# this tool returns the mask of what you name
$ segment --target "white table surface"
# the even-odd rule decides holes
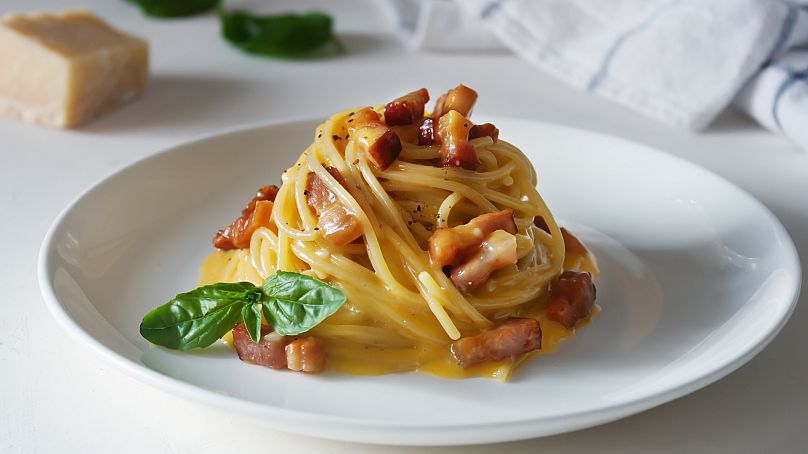
[[[221,41],[214,16],[170,21],[148,20],[123,0],[64,1],[3,0],[0,12],[62,9],[71,6],[87,6],[121,28],[149,39],[152,48],[151,86],[144,98],[77,131],[52,131],[0,118],[0,449],[0,453],[189,453],[250,452],[400,453],[431,450],[360,445],[309,438],[269,430],[257,422],[226,414],[169,396],[120,373],[64,333],[47,312],[40,295],[35,270],[40,241],[57,213],[84,188],[117,168],[162,149],[220,129],[272,118],[325,115],[347,106],[376,103],[423,85],[435,92],[462,82],[481,92],[476,115],[508,115],[565,124],[608,133],[645,143],[692,161],[722,175],[756,196],[778,216],[792,236],[802,256],[808,258],[808,154],[734,112],[725,113],[708,131],[697,135],[673,130],[610,103],[564,86],[508,54],[434,54],[408,52],[391,33],[391,24],[381,6],[367,2],[226,1],[264,11],[318,7],[332,13],[349,53],[341,58],[300,62],[267,60],[244,55]],[[649,411],[603,426],[548,438],[497,445],[434,449],[430,452],[672,452],[808,452],[808,297],[804,294],[787,326],[768,348],[737,372],[691,395]]]

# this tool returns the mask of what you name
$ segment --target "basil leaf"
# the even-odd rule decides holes
[[[132,3],[137,4],[146,15],[161,18],[169,18],[189,16],[215,9],[219,4],[221,0],[126,0]]]
[[[264,298],[263,303],[264,316],[272,326],[274,331],[281,335],[296,335],[307,331],[321,322],[341,307],[346,301],[345,294],[340,290],[316,279],[305,275],[289,272],[279,272],[267,278],[263,285]]]
[[[201,287],[189,292],[179,294],[166,304],[157,308],[145,315],[140,326],[141,335],[154,344],[174,349],[185,350],[207,347],[213,343],[234,327],[242,315],[242,309],[245,305],[259,303],[262,298],[261,290],[253,284],[246,282],[238,283],[219,283]]]
[[[261,328],[261,309],[262,305],[259,303],[250,303],[245,305],[244,305],[241,313],[243,322],[251,339],[256,343],[260,342]]]
[[[302,14],[291,13],[268,16],[256,16],[244,11],[224,12],[220,11],[221,31],[224,38],[237,47],[249,53],[277,57],[301,57],[312,54],[330,42],[338,52],[343,52],[343,47],[332,32],[333,19],[325,13],[315,11]]]

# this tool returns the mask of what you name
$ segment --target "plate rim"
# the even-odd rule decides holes
[[[82,200],[121,174],[146,163],[213,139],[284,125],[322,122],[324,117],[307,115],[286,117],[222,128],[164,148],[119,166],[95,181],[73,198],[55,217],[43,239],[38,253],[37,274],[40,291],[46,306],[61,327],[74,339],[126,374],[161,391],[195,403],[200,403],[233,413],[260,419],[261,423],[291,433],[343,441],[418,446],[436,446],[463,445],[520,440],[573,431],[610,422],[666,403],[705,387],[728,375],[752,359],[776,337],[788,321],[799,300],[802,276],[799,255],[791,237],[778,218],[756,197],[722,176],[691,161],[652,146],[618,136],[573,126],[525,118],[502,116],[490,116],[491,120],[547,126],[556,129],[621,143],[674,161],[683,166],[705,173],[747,198],[765,214],[783,243],[784,263],[794,273],[789,302],[782,307],[774,322],[743,350],[709,371],[680,384],[652,392],[646,392],[629,400],[598,408],[522,420],[472,424],[459,423],[435,425],[414,424],[328,415],[272,406],[218,393],[166,375],[130,360],[109,348],[75,322],[60,301],[52,284],[52,269],[55,239],[67,217]],[[554,419],[563,419],[562,424],[548,424]],[[304,421],[307,425],[306,430],[299,427]]]

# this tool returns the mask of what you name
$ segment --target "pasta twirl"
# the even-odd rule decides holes
[[[348,298],[344,306],[308,333],[325,341],[329,369],[364,374],[417,370],[448,377],[487,376],[506,380],[514,367],[531,354],[522,354],[463,367],[452,354],[453,341],[482,334],[513,316],[539,319],[542,327],[542,350],[547,351],[559,340],[572,334],[570,330],[548,319],[544,311],[551,283],[565,271],[565,242],[559,225],[536,189],[537,175],[531,163],[519,149],[506,141],[488,135],[467,140],[480,163],[473,169],[440,164],[445,149],[440,144],[418,145],[419,118],[414,124],[390,127],[401,140],[400,154],[384,169],[375,164],[360,136],[350,136],[358,108],[335,114],[316,129],[314,141],[282,175],[269,224],[253,231],[247,248],[213,252],[202,266],[201,283],[249,281],[258,284],[279,270],[307,274],[342,290]],[[495,238],[515,247],[515,262],[494,270],[482,282],[468,288],[456,282],[461,271],[452,272],[430,258],[430,240],[437,230],[464,225],[481,215],[511,210],[516,233],[503,233]],[[312,208],[310,183],[315,178],[328,189],[360,235],[346,244],[335,244],[318,225],[325,215]],[[583,271],[597,272],[593,257],[587,252],[576,262]],[[383,107],[373,109],[383,119]],[[485,260],[485,250],[480,250],[478,260]]]

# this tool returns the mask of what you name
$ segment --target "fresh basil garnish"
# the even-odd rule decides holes
[[[225,39],[237,47],[249,53],[267,56],[292,58],[309,56],[331,44],[336,51],[343,52],[343,47],[332,32],[333,20],[329,15],[316,11],[300,14],[290,13],[267,16],[259,16],[243,11],[224,12],[220,10],[221,32]]]
[[[145,14],[152,17],[165,18],[169,18],[189,16],[212,10],[219,5],[220,0],[127,0],[130,2],[138,5]]]
[[[318,51],[323,51],[330,48],[339,53],[343,53],[345,49],[333,33],[333,20],[327,13],[314,11],[301,14],[291,13],[261,16],[240,10],[225,12],[220,0],[126,0],[129,2],[138,5],[147,16],[162,18],[172,18],[189,16],[217,9],[221,24],[221,33],[224,38],[235,46],[249,53],[266,56],[290,58],[300,58],[317,56]]]
[[[262,321],[261,316],[261,311],[262,303],[248,303],[243,306],[242,313],[242,320],[253,342],[258,343],[260,339]]]
[[[266,279],[261,288],[248,282],[211,284],[176,296],[166,304],[155,309],[145,315],[140,326],[141,335],[154,344],[182,351],[210,346],[240,322],[244,323],[251,338],[256,343],[260,341],[262,314],[279,335],[296,335],[308,331],[340,308],[346,300],[344,293],[338,289],[308,276],[289,272],[280,272]]]
[[[342,306],[346,299],[344,293],[338,289],[311,277],[295,273],[285,272],[279,272],[264,281],[262,288],[265,298],[263,305],[264,316],[273,327],[274,331],[282,335],[296,335],[307,331],[321,322]]]
[[[184,350],[205,347],[216,341],[235,325],[241,317],[242,309],[246,302],[260,302],[262,294],[260,289],[248,282],[239,283],[221,283],[200,287],[192,291],[179,294],[166,304],[146,314],[140,326],[141,335],[153,343],[175,349]]]

